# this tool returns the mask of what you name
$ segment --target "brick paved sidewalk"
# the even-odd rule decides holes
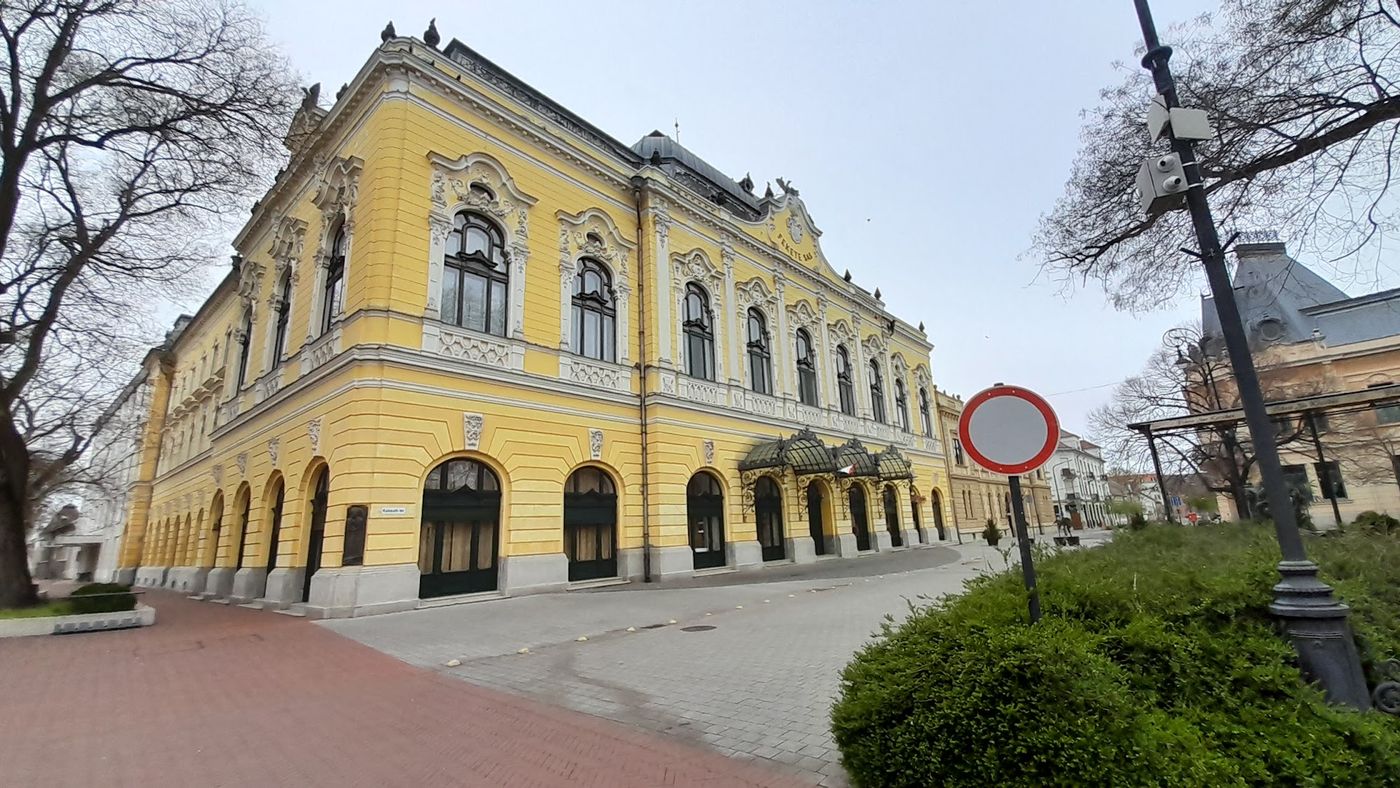
[[[300,619],[194,602],[156,591],[144,599],[158,608],[158,625],[143,630],[0,640],[0,707],[4,708],[0,752],[0,781],[7,785],[352,786],[658,786],[662,785],[785,786],[803,784],[766,768],[735,761],[659,735],[454,680],[403,663]]]

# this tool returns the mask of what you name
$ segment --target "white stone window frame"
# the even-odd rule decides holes
[[[560,326],[560,378],[578,383],[623,391],[630,390],[630,374],[627,368],[630,362],[630,317],[631,307],[630,260],[637,244],[628,240],[608,214],[598,208],[591,208],[575,215],[560,210],[556,215],[559,222]],[[573,347],[572,311],[574,288],[580,262],[584,258],[590,258],[605,266],[611,275],[615,300],[615,361],[611,362],[584,356]]]
[[[796,337],[799,329],[805,330],[809,337],[815,369],[816,381],[817,404],[806,407],[822,407],[831,400],[826,395],[824,383],[828,365],[823,363],[828,354],[826,350],[826,338],[822,330],[822,321],[820,315],[805,298],[786,305],[788,330],[787,345],[791,353],[790,365],[793,382],[793,398],[800,402],[800,380],[797,367]],[[835,351],[832,347],[830,368],[834,370],[830,374],[834,377]]]
[[[320,211],[322,219],[314,262],[314,277],[305,346],[309,346],[324,334],[333,334],[337,323],[344,318],[344,306],[348,302],[350,275],[354,258],[354,210],[357,200],[359,179],[363,169],[363,161],[357,157],[346,157],[332,160],[323,173],[312,201]],[[343,228],[345,234],[344,263],[342,274],[342,312],[332,318],[330,327],[324,325],[322,319],[324,305],[326,277],[331,259],[331,248],[336,232]]]
[[[688,344],[684,340],[684,305],[687,284],[694,282],[704,287],[709,297],[715,358],[715,377],[713,383],[721,383],[724,379],[725,369],[724,350],[726,346],[724,285],[725,281],[723,273],[711,261],[702,249],[696,248],[685,254],[672,256],[672,268],[675,274],[672,280],[672,304],[674,308],[675,320],[672,336],[675,344],[673,357],[679,361],[679,368],[682,374],[690,368],[687,362]]]
[[[745,391],[762,396],[781,397],[786,393],[788,376],[785,363],[790,354],[783,345],[786,340],[779,324],[779,297],[759,276],[735,285],[736,346],[739,350],[739,379]],[[748,311],[755,308],[763,316],[769,336],[771,390],[767,395],[754,390],[748,352]]]
[[[276,325],[283,307],[280,300],[281,288],[284,277],[289,278],[290,288],[286,308],[291,313],[300,279],[299,274],[300,263],[304,250],[307,225],[304,221],[290,217],[283,217],[278,221],[273,240],[268,252],[274,262],[271,291],[267,299],[269,320],[269,330],[265,332],[263,355],[264,359],[264,375],[281,367],[287,358],[286,348],[276,348]],[[292,327],[289,321],[287,329],[287,338],[289,345]]]
[[[838,348],[845,347],[851,380],[853,413],[849,417],[860,418],[862,410],[862,403],[866,397],[859,393],[863,376],[860,370],[861,358],[861,350],[854,331],[848,321],[842,317],[827,325],[827,334],[829,338],[829,346],[826,356],[832,372],[829,376],[828,397],[827,401],[829,409],[840,413],[840,395],[838,374],[839,364],[839,355]]]

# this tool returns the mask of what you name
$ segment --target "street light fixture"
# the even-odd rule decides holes
[[[1150,212],[1173,208],[1183,193],[1200,248],[1199,255],[1206,273],[1260,471],[1282,555],[1271,611],[1278,617],[1296,649],[1303,672],[1320,685],[1329,701],[1361,709],[1370,709],[1370,696],[1347,620],[1349,610],[1319,578],[1317,564],[1308,560],[1282,473],[1272,422],[1269,418],[1235,298],[1223,249],[1210,210],[1193,144],[1209,126],[1198,110],[1182,114],[1169,64],[1172,49],[1160,43],[1147,0],[1133,0],[1147,50],[1141,65],[1152,73],[1157,93],[1149,118],[1154,140],[1163,129],[1167,130],[1174,159],[1154,156],[1144,165],[1144,171],[1162,175],[1138,182],[1139,197]],[[1177,176],[1185,179],[1184,188],[1175,180]]]

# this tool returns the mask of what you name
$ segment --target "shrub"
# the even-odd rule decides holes
[[[995,546],[999,543],[1002,533],[994,519],[988,518],[982,534],[984,538],[990,546]]]
[[[1129,526],[1134,530],[1140,530],[1146,528],[1149,523],[1141,511],[1139,511],[1132,514],[1129,521]]]
[[[1110,785],[1400,785],[1400,720],[1379,714],[1357,714],[1330,708],[1296,670],[1291,645],[1278,635],[1267,609],[1279,554],[1270,528],[1250,524],[1195,530],[1165,525],[1119,535],[1102,549],[1040,555],[1039,582],[1045,619],[1029,627],[1021,579],[1012,572],[973,580],[966,593],[922,608],[861,651],[843,673],[841,694],[833,710],[833,732],[852,780],[858,786],[1105,784]],[[1368,667],[1400,648],[1400,540],[1366,538],[1359,531],[1330,539],[1308,539],[1313,556],[1353,610],[1353,627]]]
[[[1400,520],[1388,515],[1369,510],[1359,513],[1352,524],[1375,534],[1392,534],[1400,529]]]
[[[68,600],[72,613],[94,613],[117,612],[132,610],[136,604],[136,599],[129,586],[115,583],[92,583],[80,587],[72,592]]]

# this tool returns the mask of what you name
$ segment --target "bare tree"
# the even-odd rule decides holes
[[[1400,130],[1400,7],[1392,0],[1223,0],[1221,12],[1172,29],[1173,63],[1182,105],[1209,111],[1216,135],[1197,149],[1215,217],[1224,228],[1270,227],[1286,231],[1293,244],[1334,260],[1365,251],[1377,254],[1386,235],[1395,233],[1397,205],[1390,192]],[[1144,119],[1153,88],[1145,70],[1123,64],[1124,82],[1102,92],[1099,106],[1085,113],[1082,144],[1063,197],[1042,220],[1033,247],[1048,271],[1069,283],[1098,278],[1120,308],[1161,305],[1191,286],[1198,261],[1177,251],[1195,244],[1189,218],[1180,210],[1145,218],[1131,190],[1137,171],[1151,149]]]
[[[23,542],[37,499],[72,477],[72,468],[102,424],[105,402],[131,374],[134,351],[150,328],[139,319],[164,297],[187,285],[191,271],[210,257],[226,220],[268,174],[294,97],[284,62],[269,45],[259,22],[235,0],[6,0],[0,4],[0,310],[0,608],[33,601]]]
[[[1204,340],[1199,326],[1183,326],[1170,331],[1139,374],[1126,379],[1115,388],[1109,402],[1089,414],[1091,430],[1116,464],[1140,471],[1152,468],[1147,437],[1127,425],[1131,424],[1237,408],[1241,405],[1232,381],[1228,359]],[[1248,482],[1256,459],[1245,425],[1230,423],[1184,432],[1160,433],[1154,436],[1165,475],[1195,476],[1212,492],[1229,494],[1243,517],[1251,511]],[[1286,385],[1270,380],[1266,370],[1260,373],[1266,400],[1275,401],[1318,393],[1318,383]],[[1291,419],[1277,425],[1276,440],[1281,448],[1307,437],[1306,424],[1300,419]]]

